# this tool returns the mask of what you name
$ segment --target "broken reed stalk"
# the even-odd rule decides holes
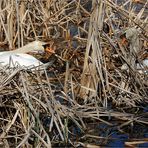
[[[81,85],[92,89],[96,92],[89,92],[89,90],[85,90],[81,87],[80,93],[82,97],[82,98],[86,98],[87,95],[96,97],[97,95],[98,87],[98,83],[101,83],[103,91],[105,92],[105,88],[104,84],[102,67],[103,62],[102,51],[100,44],[101,40],[100,37],[100,31],[102,30],[104,17],[104,10],[105,6],[103,2],[101,0],[98,4],[96,1],[93,1],[93,11],[90,18],[90,23],[88,37],[88,41],[85,56],[83,72],[81,79]],[[105,105],[103,106],[107,106],[106,94],[105,94],[104,95],[104,102],[102,102]],[[100,101],[101,102],[102,98],[98,98]],[[98,75],[99,73],[99,77]]]

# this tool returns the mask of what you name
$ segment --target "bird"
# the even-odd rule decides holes
[[[0,56],[1,55],[5,53],[41,53],[45,52],[44,47],[44,46],[48,44],[48,43],[36,40],[37,41],[34,41],[30,43],[29,43],[26,45],[17,49],[9,51],[4,51],[0,52]]]
[[[53,61],[48,62],[44,64],[45,63],[43,63],[32,55],[30,54],[33,53],[41,53],[50,52],[52,53],[52,51],[50,51],[47,47],[47,50],[43,47],[48,44],[49,43],[47,43],[40,41],[34,41],[20,48],[10,51],[6,51],[0,52],[0,67],[9,66],[9,68],[14,68],[18,67],[22,69],[29,69],[33,70],[38,69],[45,69],[51,65],[52,65]]]

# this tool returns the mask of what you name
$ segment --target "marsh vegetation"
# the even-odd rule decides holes
[[[148,60],[148,44],[147,40],[148,32],[147,20],[148,2],[145,0],[83,0],[0,0],[0,51],[7,51],[16,49],[36,40],[46,42],[50,45],[49,49],[54,51],[53,55],[47,57],[37,56],[43,63],[53,61],[52,65],[41,73],[37,70],[33,72],[16,68],[10,70],[9,66],[3,67],[0,66],[0,147],[63,147],[90,147],[111,146],[111,143],[116,142],[114,146],[118,145],[135,146],[139,144],[146,144],[148,141],[148,87],[147,79],[148,73],[147,65],[143,63]]]

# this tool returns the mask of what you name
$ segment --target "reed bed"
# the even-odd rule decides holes
[[[130,133],[129,128],[134,130],[134,126],[139,124],[146,128],[148,123],[147,112],[148,95],[147,72],[147,67],[140,71],[134,68],[135,62],[148,58],[147,49],[147,38],[148,34],[147,29],[147,0],[137,0],[120,1],[114,0],[42,0],[35,1],[31,0],[0,0],[0,47],[1,51],[6,50],[12,50],[23,46],[35,40],[39,40],[49,42],[51,48],[55,50],[55,54],[48,59],[42,59],[46,61],[54,60],[53,65],[43,72],[37,71],[32,72],[28,70],[24,70],[20,68],[12,69],[8,67],[2,68],[0,65],[0,147],[52,147],[71,146],[76,147],[80,146],[87,147],[98,147],[102,145],[106,145],[111,138],[111,128],[124,133]],[[146,143],[147,139],[142,138],[136,143],[135,139],[127,141],[124,145],[131,146],[141,143]],[[108,127],[107,129],[96,129],[102,123]],[[105,136],[101,133],[109,131]],[[127,33],[131,36],[127,39]]]

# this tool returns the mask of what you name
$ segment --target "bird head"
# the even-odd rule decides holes
[[[55,53],[55,48],[53,44],[55,43],[51,42],[46,42],[38,41],[34,41],[34,48],[33,46],[32,51],[29,52],[38,53],[42,53],[51,54]]]
[[[52,48],[53,46],[50,42],[34,41],[32,42],[31,42],[22,47],[12,51],[10,52],[19,53],[25,53],[36,56],[42,56],[47,55],[48,57],[54,53],[54,48]]]
[[[34,53],[32,54],[41,53],[45,53],[45,50],[44,45],[48,44],[46,42],[38,41],[34,41],[32,42],[31,42],[27,44],[26,45],[19,48],[15,50],[14,50],[10,52],[19,53]]]
[[[29,52],[34,53],[45,53],[45,47],[48,43],[40,41],[36,41],[32,42],[26,45],[27,46],[31,47],[30,48]]]

